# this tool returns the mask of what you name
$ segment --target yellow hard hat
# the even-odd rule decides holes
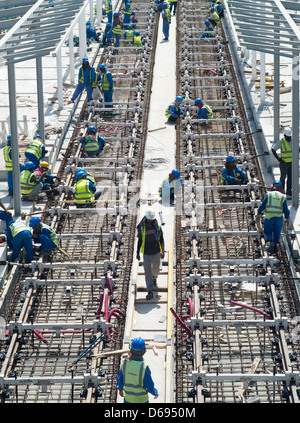
[[[49,169],[49,163],[45,161],[41,161],[39,166],[41,167],[45,167],[45,168]]]

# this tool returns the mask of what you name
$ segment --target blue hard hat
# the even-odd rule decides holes
[[[135,11],[132,11],[131,14],[135,15]]]
[[[106,67],[106,65],[104,64],[99,64],[98,69],[105,69]]]
[[[146,348],[145,341],[140,337],[133,339],[131,344],[131,348],[137,350],[141,350]]]
[[[89,59],[86,57],[82,59],[82,62],[85,63],[89,62]]]
[[[34,139],[38,138],[42,139],[42,137],[38,134],[37,134],[32,138]]]
[[[210,21],[209,20],[205,20],[205,23],[206,25],[210,25]]]
[[[163,2],[162,5],[163,7],[167,7],[168,6],[166,2]]]
[[[87,27],[91,27],[91,23],[89,22],[87,22],[86,25]]]
[[[118,12],[114,12],[114,16],[119,16],[119,13]]]
[[[226,159],[226,163],[228,163],[236,160],[235,159],[233,156],[228,156]]]
[[[86,174],[86,169],[84,168],[78,168],[77,171],[77,177],[79,173],[83,173]]]
[[[89,126],[88,128],[88,132],[92,131],[97,132],[97,130],[95,126]]]
[[[106,25],[106,27],[111,27],[112,26],[111,23],[108,22]]]
[[[27,170],[35,168],[35,166],[33,162],[30,161],[26,163],[25,166],[25,167]]]
[[[84,170],[80,170],[79,172],[78,170],[76,177],[77,175],[77,179],[79,179],[84,176],[86,176],[86,171]]]
[[[134,35],[139,35],[140,33],[137,29],[135,32],[134,30]]]
[[[180,96],[178,96],[177,95],[176,100],[182,102],[183,100],[184,99]]]
[[[178,179],[179,179],[180,175],[180,174],[179,170],[175,169],[173,169],[171,173]]]
[[[282,187],[282,184],[280,180],[276,180],[275,182],[274,180],[273,186],[276,185],[278,185]]]
[[[11,135],[8,135],[7,137],[7,141],[11,140]]]
[[[212,8],[211,6],[210,11],[214,11],[215,10],[213,6]]]
[[[41,224],[41,219],[38,217],[32,217],[29,222],[29,227],[33,227],[39,224],[40,222]]]
[[[199,98],[195,99],[194,105],[195,105],[199,104],[203,102],[203,100]]]
[[[128,25],[127,28],[127,29],[131,29],[132,27],[132,25]]]

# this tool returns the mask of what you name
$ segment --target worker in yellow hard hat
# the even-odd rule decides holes
[[[50,167],[49,163],[45,161],[41,161],[38,168],[34,169],[37,176],[39,176],[42,174],[44,174],[42,191],[48,191],[53,190],[51,195],[58,195],[58,191],[54,189],[56,185],[56,181],[60,182],[60,178],[57,176],[51,175],[49,172]]]

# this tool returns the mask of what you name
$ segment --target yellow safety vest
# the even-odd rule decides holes
[[[85,149],[86,151],[91,153],[96,152],[98,151],[99,147],[97,140],[97,135],[94,137],[90,135],[88,135],[85,139]]]
[[[280,138],[281,146],[281,158],[284,162],[288,163],[292,162],[292,149],[290,145],[286,140],[287,139],[283,138],[281,140]]]
[[[218,24],[220,23],[220,19],[218,13],[215,11],[213,11],[211,17],[210,15],[210,19],[215,21],[217,25]]]
[[[130,3],[130,6],[128,10],[124,10],[124,15],[127,14],[131,15],[132,10],[131,5]],[[124,6],[127,7],[127,5]]]
[[[85,179],[82,179],[75,183],[74,189],[75,191],[74,198],[74,202],[78,204],[87,204],[95,201],[94,194],[94,193],[90,191],[89,186],[89,180]]]
[[[11,231],[12,236],[13,238],[18,234],[21,232],[26,231],[30,231],[30,229],[22,222],[14,222],[9,226]]]
[[[108,0],[106,1],[105,2],[105,9],[107,15],[109,13],[112,12],[112,6],[111,8],[110,3]]]
[[[165,115],[168,119],[171,115],[169,109],[170,105],[169,105],[165,112]],[[174,112],[178,113],[179,116],[179,108],[178,106],[174,106],[176,107],[176,111]]]
[[[141,225],[142,242],[141,249],[141,253],[144,254],[145,245],[146,233],[146,225],[145,223],[142,227]],[[161,252],[162,250],[162,248],[160,243],[159,241],[159,246]],[[158,227],[160,231],[160,226],[158,226]]]
[[[142,46],[142,41],[140,36],[135,36],[133,40],[135,48],[136,47],[142,47],[143,45]]]
[[[20,176],[21,194],[24,195],[28,195],[32,192],[33,188],[35,185],[35,183],[30,181],[30,179],[33,174],[33,173],[28,170],[23,170],[25,171],[22,171]]]
[[[133,31],[131,30],[127,30],[126,29],[125,36],[126,34],[125,39],[129,39],[132,40],[133,38]]]
[[[83,85],[84,81],[84,74],[83,67],[81,67],[80,72],[80,76],[79,80]],[[93,84],[92,77],[92,68],[90,68],[90,83]]]
[[[224,177],[221,173],[221,178],[220,185],[229,185],[231,184],[228,184],[226,178],[224,178]],[[233,177],[236,178],[236,172],[234,168],[233,171]]]
[[[110,85],[108,79],[107,80],[107,75],[108,71],[104,73],[101,80],[101,87],[100,85],[101,90],[106,91],[108,91],[110,89]]]
[[[38,140],[33,140],[30,144],[28,148],[24,151],[27,153],[30,153],[35,155],[39,160],[42,155],[42,150],[43,144]]]
[[[123,379],[125,395],[125,400],[129,403],[146,403],[149,399],[147,391],[143,386],[143,382],[146,368],[147,366],[141,361],[129,360],[131,361],[124,360],[121,366],[122,371],[123,375]]]
[[[12,171],[13,169],[12,163],[12,159],[10,158],[9,154],[11,150],[11,146],[7,145],[6,145],[3,150],[5,162],[6,171]]]
[[[273,217],[282,217],[283,213],[283,204],[286,198],[286,196],[278,191],[272,191],[267,194],[268,195],[266,207],[265,212],[265,218],[269,219]]]
[[[118,24],[112,28],[112,32],[113,34],[117,34],[120,35],[121,33],[121,26],[122,25]]]
[[[167,20],[170,24],[171,20],[171,16],[170,11],[169,9],[165,9],[165,14],[164,18],[167,19]]]
[[[49,230],[50,234],[50,238],[57,247],[58,243],[57,235],[53,228],[43,223],[42,224],[42,229],[44,228],[48,230]]]
[[[202,107],[204,108],[208,111],[208,115],[206,116],[210,119],[211,118],[213,118],[213,113],[211,107],[206,104]]]
[[[100,81],[100,77],[101,78],[98,72],[95,72],[95,80],[96,81],[92,82],[92,87],[95,88],[99,85]]]

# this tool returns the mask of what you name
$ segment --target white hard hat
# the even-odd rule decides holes
[[[155,218],[155,213],[154,211],[149,209],[149,210],[146,211],[145,216],[148,220],[154,220]]]
[[[292,136],[292,132],[290,128],[289,127],[285,127],[287,128],[284,128],[283,134],[287,136]]]

